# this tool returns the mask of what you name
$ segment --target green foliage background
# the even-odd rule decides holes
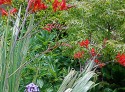
[[[98,48],[102,48],[101,46],[103,43],[103,39],[107,38],[107,43],[105,48],[101,51],[101,56],[98,58],[103,62],[109,63],[102,69],[97,69],[97,75],[99,72],[98,81],[96,81],[101,83],[91,90],[89,91],[94,92],[124,92],[125,90],[125,84],[124,86],[125,78],[125,68],[117,63],[113,63],[116,62],[115,57],[118,52],[122,52],[125,53],[125,1],[123,0],[69,0],[71,1],[67,2],[76,6],[66,11],[60,11],[53,13],[51,3],[46,0],[46,2],[49,8],[47,10],[43,11],[37,12],[35,16],[35,21],[36,25],[33,31],[34,33],[30,41],[31,41],[30,48],[28,52],[27,60],[32,60],[32,61],[29,65],[24,68],[21,78],[20,91],[21,92],[25,89],[25,85],[26,85],[31,82],[31,81],[35,83],[41,88],[42,92],[56,92],[59,87],[59,86],[63,79],[71,68],[75,68],[77,70],[79,69],[79,65],[78,60],[74,60],[73,55],[73,54],[82,49],[78,46],[78,42],[82,40],[89,39],[91,42],[91,46],[90,44],[89,48],[95,47],[98,51]],[[56,29],[53,29],[52,32],[48,32],[42,29],[47,23],[55,23],[63,25],[64,29],[60,30]],[[41,54],[41,52],[43,52],[47,49],[49,45],[53,46],[58,43],[66,43],[71,44],[72,48],[64,46],[60,46],[52,51],[46,54]],[[27,4],[26,0],[17,0],[19,1],[14,0],[13,7],[19,8],[20,4],[24,9],[27,5]],[[87,53],[82,60],[82,64],[90,57],[87,52],[88,51],[84,51]],[[26,10],[23,10],[22,14],[22,18],[25,11]],[[36,58],[34,58],[38,56],[40,57]],[[110,62],[113,60],[115,62]],[[27,21],[28,25],[29,21]]]

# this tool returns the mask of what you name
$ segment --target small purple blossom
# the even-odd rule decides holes
[[[31,83],[27,85],[25,91],[26,92],[40,92],[39,89],[39,87],[33,83]]]

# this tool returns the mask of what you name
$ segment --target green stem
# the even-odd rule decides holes
[[[82,66],[80,60],[77,62],[79,62],[80,68],[80,74],[82,71]]]

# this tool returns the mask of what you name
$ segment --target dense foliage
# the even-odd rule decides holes
[[[2,5],[4,2],[0,0],[0,9],[1,15],[0,20],[0,36],[1,42],[0,47],[5,49],[1,49],[0,55],[5,57],[1,59],[0,64],[3,64],[5,60],[11,64],[6,67],[13,65],[12,70],[6,71],[10,73],[2,75],[8,78],[8,74],[9,74],[11,79],[9,81],[10,85],[12,84],[11,82],[17,77],[15,76],[21,75],[16,79],[19,80],[19,92],[23,92],[26,85],[32,82],[36,84],[40,87],[41,92],[56,92],[60,90],[64,86],[60,86],[64,78],[70,70],[74,69],[80,73],[84,75],[84,70],[88,63],[88,62],[94,62],[94,65],[91,70],[94,70],[95,73],[90,73],[94,76],[96,72],[97,76],[91,79],[98,84],[89,91],[92,92],[125,92],[125,86],[124,84],[125,80],[125,0],[72,0],[68,1],[62,0],[43,0],[43,2],[40,0],[35,0],[38,2],[30,3],[34,0],[18,0],[18,2],[14,0],[10,3],[6,2],[6,5]],[[69,80],[69,86],[64,88],[73,87],[74,84],[79,74],[75,73],[73,79],[75,80]],[[13,31],[18,29],[19,27],[20,33],[18,30],[14,33],[19,32],[18,35],[13,35]],[[16,81],[14,81],[13,85],[10,87],[14,87],[16,85]],[[72,89],[72,92],[76,92],[76,89]],[[18,66],[20,70],[18,74]],[[16,49],[13,49],[13,44]],[[84,79],[84,76],[79,77]],[[2,81],[0,85],[5,81]],[[8,56],[6,59],[6,54]],[[15,42],[17,43],[15,46]],[[11,91],[15,92],[15,90]],[[4,1],[10,1],[6,0]],[[27,20],[24,19],[27,18]],[[86,88],[86,86],[83,87]]]

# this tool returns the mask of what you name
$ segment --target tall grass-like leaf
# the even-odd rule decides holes
[[[83,76],[81,78],[80,77],[78,81],[76,81],[75,86],[74,84],[73,91],[71,92],[87,92],[94,83],[95,82],[90,81],[90,80],[94,75],[94,73],[93,72],[89,72],[87,73]]]
[[[1,43],[0,54],[0,70],[1,68],[0,75],[1,75],[0,78],[0,92],[18,92],[19,85],[20,83],[21,73],[22,67],[20,66],[23,66],[26,61],[25,62],[27,54],[27,53],[29,46],[31,36],[30,35],[31,30],[32,30],[34,19],[33,15],[30,16],[30,22],[28,27],[26,33],[29,33],[28,34],[25,38],[21,39],[18,40],[19,32],[21,32],[22,33],[23,27],[20,26],[20,17],[21,9],[20,7],[18,14],[18,15],[13,28],[13,33],[10,29],[9,23],[9,19],[8,17],[7,25],[5,25],[4,30],[5,30],[2,37],[1,41],[0,45]],[[20,35],[22,36],[24,35]]]
[[[75,70],[71,70],[69,74],[64,78],[64,80],[61,85],[58,91],[56,92],[64,92],[67,88],[68,90],[68,86],[70,89],[73,85],[73,84],[77,77],[77,72]],[[69,84],[70,84],[70,85],[69,86]]]
[[[90,60],[86,66],[87,67],[83,70],[84,71],[80,73],[74,70],[71,70],[71,71],[65,78],[62,83],[62,84],[59,89],[58,92],[88,92],[91,88],[95,86],[95,84],[92,80],[91,82],[91,78],[92,78],[97,74],[95,74],[93,70],[92,72],[93,65],[94,67],[94,62],[91,62],[94,60]],[[70,83],[70,87],[69,85]]]

